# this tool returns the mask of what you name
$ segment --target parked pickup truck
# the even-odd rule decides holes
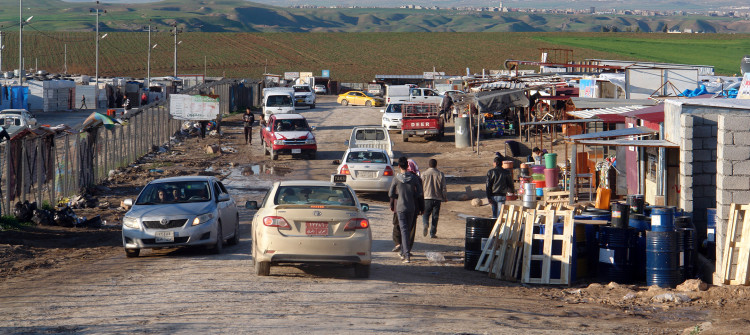
[[[381,126],[362,126],[353,128],[349,140],[344,143],[351,149],[358,148],[372,148],[381,149],[388,153],[388,156],[392,159],[395,157],[392,149],[393,143],[391,140],[387,129]]]
[[[309,159],[315,159],[317,150],[317,145],[316,140],[312,132],[314,128],[309,126],[306,120],[302,115],[296,114],[272,114],[267,122],[266,126],[261,129],[262,142],[264,154],[270,155],[272,160],[277,160],[279,154],[292,155],[300,155],[305,156]]]
[[[443,119],[440,114],[440,109],[438,104],[430,103],[404,103],[402,107],[402,131],[403,141],[407,143],[410,136],[436,136],[438,140],[442,139],[444,132],[444,126]]]
[[[387,89],[385,99],[387,104],[401,101],[406,102],[433,103],[440,105],[443,99],[443,96],[433,89],[427,88],[414,87],[413,85],[390,85],[386,87]]]

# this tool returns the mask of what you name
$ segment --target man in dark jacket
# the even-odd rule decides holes
[[[486,191],[487,198],[491,205],[493,217],[497,218],[499,214],[499,206],[505,203],[507,193],[515,193],[514,183],[510,172],[502,168],[502,157],[496,156],[493,162],[493,168],[489,170],[487,174]]]
[[[407,170],[409,167],[406,157],[399,157],[398,164],[401,173],[396,175],[389,190],[389,198],[397,198],[395,205],[395,211],[398,217],[401,234],[401,258],[406,263],[410,262],[411,253],[410,253],[413,242],[410,237],[415,221],[416,216],[422,214],[424,210],[424,205],[422,185],[419,176]]]

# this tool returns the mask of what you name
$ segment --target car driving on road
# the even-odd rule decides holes
[[[216,253],[221,253],[225,240],[230,245],[238,244],[240,236],[238,211],[235,203],[224,186],[217,178],[209,176],[184,176],[154,180],[146,185],[135,201],[127,198],[124,202],[126,206],[133,206],[123,217],[122,238],[127,257],[137,257],[142,249],[189,246],[207,246]]]
[[[305,118],[299,114],[275,114],[270,116],[266,126],[261,129],[261,138],[264,154],[270,155],[272,160],[277,160],[280,154],[303,156],[309,159],[316,159],[317,143],[315,137],[312,132],[315,127],[310,127]]]
[[[397,103],[391,103],[387,105],[386,109],[380,111],[383,113],[381,124],[384,127],[389,130],[393,130],[400,131],[402,127],[402,110],[403,102],[399,102]]]
[[[12,135],[18,131],[25,128],[36,126],[37,122],[36,118],[28,111],[24,109],[6,109],[1,111],[0,112],[0,126],[5,128],[9,135]]]
[[[368,148],[351,148],[346,151],[337,170],[337,174],[346,177],[345,183],[356,191],[371,192],[387,192],[393,180],[394,174],[390,158],[386,151],[382,149]]]
[[[361,278],[368,277],[370,272],[372,236],[368,219],[364,213],[369,210],[368,204],[360,204],[354,192],[348,185],[321,181],[284,181],[275,183],[267,193],[259,207],[255,201],[249,201],[245,207],[249,209],[257,209],[252,225],[252,253],[256,274],[262,276],[270,275],[271,266],[282,263],[331,263],[352,265],[356,276]]]

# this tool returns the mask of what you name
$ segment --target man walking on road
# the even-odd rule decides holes
[[[389,190],[389,198],[397,198],[395,205],[395,211],[398,217],[401,234],[401,257],[404,263],[410,263],[411,251],[413,240],[410,241],[410,234],[413,228],[415,221],[415,216],[423,214],[424,208],[424,202],[422,186],[418,176],[412,172],[408,171],[409,165],[406,157],[399,157],[398,164],[400,173],[396,175]]]
[[[250,108],[246,108],[246,111],[244,115],[243,114],[244,133],[246,144],[251,144],[252,142],[252,128],[254,121],[254,116],[251,111]]]
[[[86,100],[85,95],[82,95],[81,104],[80,110],[81,109],[87,109]]]
[[[497,218],[499,214],[499,207],[505,203],[507,193],[515,193],[514,183],[510,172],[502,168],[502,157],[496,156],[493,163],[493,168],[488,171],[486,185],[486,195],[492,207],[492,214],[494,218]]]
[[[421,178],[424,190],[424,196],[425,210],[422,217],[423,223],[423,236],[427,236],[428,230],[429,229],[430,238],[436,238],[437,227],[441,202],[447,201],[447,191],[445,178],[443,173],[437,169],[437,161],[431,158],[428,163],[429,167],[426,171],[422,173]],[[430,215],[432,224],[430,228]]]

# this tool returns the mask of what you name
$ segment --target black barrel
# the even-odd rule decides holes
[[[636,231],[636,246],[635,250],[631,250],[631,255],[633,258],[633,278],[634,282],[644,282],[646,277],[646,230],[642,231]],[[637,228],[633,228],[637,230]]]
[[[645,204],[645,199],[644,195],[640,194],[636,194],[632,195],[628,195],[627,200],[628,200],[628,204],[632,213],[640,214],[644,214]]]
[[[691,217],[687,216],[675,216],[674,219],[674,226],[675,230],[679,229],[680,228],[694,228]]]
[[[680,243],[681,248],[680,253],[681,262],[680,263],[680,269],[683,279],[693,279],[696,275],[695,271],[696,251],[697,246],[696,243],[696,228],[677,228],[678,236],[682,243]]]
[[[481,255],[482,251],[482,239],[490,238],[489,237],[496,221],[496,219],[492,218],[467,217],[466,222],[465,253],[464,268],[468,270],[474,270]]]
[[[655,285],[666,288],[673,288],[679,283],[679,261],[678,240],[676,231],[646,231],[646,284],[649,286]]]
[[[636,230],[632,228],[625,228],[607,227],[600,227],[599,238],[599,258],[598,269],[599,279],[605,282],[630,283],[632,279],[633,266],[632,251],[636,246]]]
[[[616,202],[611,204],[611,223],[612,227],[617,228],[627,228],[629,224],[629,210],[630,212],[629,206],[623,203]]]

